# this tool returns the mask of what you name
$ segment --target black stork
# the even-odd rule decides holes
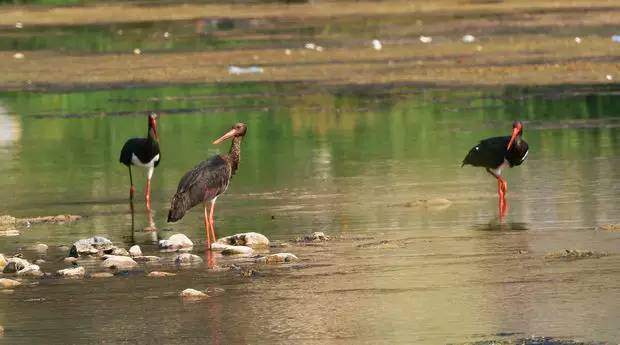
[[[468,164],[486,168],[486,171],[497,179],[498,184],[499,208],[500,218],[504,217],[508,207],[505,198],[505,194],[507,191],[507,182],[501,176],[501,172],[503,168],[521,165],[527,157],[528,153],[528,144],[522,139],[523,129],[523,125],[521,121],[513,121],[512,136],[493,137],[481,140],[480,143],[471,149],[463,161],[462,166]]]
[[[207,239],[207,246],[211,248],[211,238],[216,241],[214,222],[214,209],[217,197],[226,191],[232,177],[237,171],[240,159],[240,145],[248,127],[243,123],[237,123],[225,134],[212,143],[217,145],[227,139],[233,138],[228,155],[215,155],[200,163],[182,177],[179,183],[176,194],[173,196],[168,216],[168,222],[175,222],[183,217],[186,211],[203,202],[204,210],[204,220]],[[207,209],[207,203],[211,204],[209,213]]]
[[[150,195],[150,184],[154,169],[160,162],[160,153],[157,129],[157,115],[151,112],[148,116],[148,131],[147,138],[133,138],[126,141],[121,151],[119,161],[129,168],[130,186],[130,201],[133,202],[133,196],[135,192],[135,188],[133,182],[131,167],[133,165],[139,166],[147,169],[147,182],[145,194],[146,204],[147,210],[151,210]]]

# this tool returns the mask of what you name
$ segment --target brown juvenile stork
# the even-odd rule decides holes
[[[503,168],[521,165],[527,157],[529,148],[528,144],[522,139],[523,129],[523,125],[521,121],[513,121],[512,136],[493,137],[481,140],[478,145],[474,146],[469,152],[463,161],[462,166],[469,164],[473,166],[485,167],[487,172],[496,178],[498,183],[499,207],[499,212],[500,218],[504,217],[507,211],[508,206],[505,197],[507,190],[507,182],[501,176],[501,172]]]
[[[203,202],[204,210],[204,218],[207,241],[207,247],[211,247],[212,240],[216,241],[214,222],[214,209],[217,197],[225,192],[232,177],[237,171],[240,159],[240,147],[247,128],[244,123],[237,123],[225,134],[212,143],[217,145],[227,139],[232,138],[232,142],[228,155],[217,154],[200,163],[184,175],[180,181],[176,193],[172,199],[167,222],[175,222],[183,217],[186,211]],[[209,213],[207,203],[211,204]]]

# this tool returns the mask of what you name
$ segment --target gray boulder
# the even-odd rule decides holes
[[[159,240],[159,248],[163,250],[167,250],[171,251],[189,249],[193,248],[193,243],[186,235],[182,234],[175,234],[171,236],[166,240]]]
[[[99,236],[95,236],[90,238],[78,240],[72,246],[69,252],[69,256],[76,257],[80,255],[92,255],[97,254],[101,252],[112,250],[114,249],[113,243],[105,237]]]
[[[216,243],[235,246],[245,246],[255,248],[265,248],[269,247],[269,239],[265,236],[261,234],[254,232],[247,232],[225,237],[218,239]]]

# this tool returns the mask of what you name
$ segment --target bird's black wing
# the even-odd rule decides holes
[[[469,165],[484,167],[494,169],[500,166],[504,161],[507,151],[506,149],[510,139],[507,135],[502,137],[494,137],[482,140],[475,146],[471,149],[463,161],[461,165],[471,164]]]
[[[143,146],[146,141],[146,138],[131,138],[126,141],[121,150],[119,161],[120,162],[128,166],[131,164],[132,154],[137,151],[137,148]]]

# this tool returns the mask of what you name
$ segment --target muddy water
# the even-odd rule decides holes
[[[412,88],[323,89],[305,84],[243,84],[62,93],[7,93],[0,95],[0,191],[1,212],[23,217],[64,213],[81,214],[85,218],[71,225],[36,225],[19,231],[19,236],[0,237],[0,252],[48,260],[40,266],[46,273],[62,268],[67,245],[80,238],[100,234],[126,247],[137,242],[146,253],[164,257],[162,265],[141,266],[138,271],[98,280],[28,279],[11,294],[0,294],[0,324],[7,330],[0,341],[9,344],[136,343],[140,344],[319,343],[459,343],[511,340],[543,335],[568,340],[620,342],[619,233],[594,230],[597,225],[618,222],[620,183],[620,129],[618,88],[592,89],[416,90]],[[158,253],[154,241],[179,231],[197,243],[193,253],[204,256],[201,210],[193,210],[178,224],[165,224],[168,203],[182,174],[202,158],[228,149],[227,143],[216,147],[209,143],[238,120],[249,124],[240,169],[226,195],[219,199],[216,220],[218,236],[253,230],[284,243],[311,231],[324,231],[335,239],[324,244],[271,249],[296,253],[302,262],[279,267],[256,267],[254,277],[245,277],[237,271],[215,272],[203,265],[181,270],[171,265],[172,255]],[[142,231],[150,222],[139,197],[133,230],[127,201],[128,179],[126,168],[116,161],[124,139],[146,133],[145,110],[159,112],[162,159],[153,179],[154,232]],[[503,223],[498,223],[496,184],[482,169],[459,166],[468,149],[481,138],[509,132],[512,118],[523,119],[531,153],[525,165],[507,171],[509,214]],[[609,257],[573,261],[549,260],[544,255],[567,248],[608,252]],[[182,302],[177,293],[188,288],[209,289],[212,296],[201,303]],[[178,276],[157,280],[144,275],[155,268],[178,272]],[[249,268],[249,262],[215,257],[218,265]],[[27,248],[42,241],[51,247],[46,254],[37,254]],[[101,271],[98,261],[82,261],[88,272]],[[139,169],[135,176],[139,193],[144,189],[144,174]]]

